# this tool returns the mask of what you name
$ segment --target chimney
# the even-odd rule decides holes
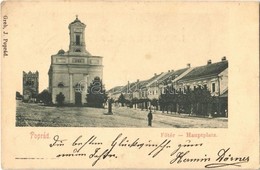
[[[213,62],[210,60],[209,60],[207,61],[207,65],[209,65]]]
[[[139,80],[138,78],[136,84],[135,82],[136,86],[136,88],[135,86],[136,90],[139,89]]]
[[[169,73],[171,70],[168,70]]]
[[[127,87],[127,94],[129,92],[130,86],[130,82],[128,80]]]
[[[154,76],[157,76],[157,73],[154,73]]]
[[[222,61],[226,61],[226,56],[223,56],[221,60]]]
[[[171,71],[174,72],[173,68]]]
[[[191,66],[190,62],[189,64],[188,62],[187,67],[190,68]]]

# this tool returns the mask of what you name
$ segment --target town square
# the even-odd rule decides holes
[[[21,1],[2,2],[2,62],[1,66],[2,76],[1,88],[2,150],[2,169],[158,169],[252,169],[259,167],[259,35],[259,2],[194,2],[145,0],[141,1]]]
[[[18,100],[17,105],[16,126],[37,127],[104,127],[124,127],[135,128],[133,127],[147,128],[147,117],[148,111],[139,109],[133,109],[125,107],[119,107],[113,108],[113,115],[107,115],[107,108],[103,108],[99,109],[87,107],[51,107],[40,105],[33,103],[24,103]],[[228,123],[227,118],[216,118],[212,119],[208,118],[192,117],[182,114],[183,115],[162,113],[156,110],[153,114],[152,128],[205,128],[228,128]]]
[[[16,113],[16,126],[85,127],[161,127],[184,128],[228,128],[228,60],[226,56],[219,57],[214,61],[208,59],[198,66],[193,66],[191,58],[185,66],[181,65],[178,69],[161,70],[162,72],[151,73],[149,77],[133,80],[128,79],[124,84],[113,81],[113,85],[106,89],[106,78],[103,77],[104,57],[99,55],[94,55],[88,51],[85,38],[86,32],[86,24],[76,15],[75,19],[68,25],[69,33],[69,50],[58,49],[51,57],[48,73],[48,88],[41,90],[39,89],[41,73],[38,71],[23,71],[22,76],[22,82],[23,88],[22,92],[16,91],[17,106]],[[149,55],[145,57],[149,59]]]

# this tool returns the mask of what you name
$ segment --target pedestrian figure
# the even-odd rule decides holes
[[[228,117],[228,113],[226,109],[225,110],[225,117]]]
[[[110,98],[108,101],[108,114],[113,114],[112,111],[112,100]]]
[[[150,113],[149,111],[147,118],[148,116],[148,126],[152,126],[152,118],[153,120],[152,110],[150,110]]]

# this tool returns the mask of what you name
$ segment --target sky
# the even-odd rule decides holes
[[[16,90],[22,92],[22,71],[39,71],[40,75],[39,87],[40,91],[48,87],[48,72],[51,62],[51,55],[55,54],[61,49],[68,50],[69,46],[69,33],[68,24],[75,20],[76,14],[82,22],[86,24],[85,36],[86,48],[92,55],[103,56],[103,81],[107,90],[115,86],[127,84],[127,81],[133,82],[138,79],[143,80],[152,77],[154,73],[158,73],[185,68],[188,62],[193,66],[205,65],[210,58],[214,62],[219,62],[224,55],[231,61],[239,54],[234,50],[239,46],[232,46],[233,42],[237,42],[237,35],[245,33],[253,23],[246,21],[241,26],[240,16],[248,15],[243,12],[243,8],[248,8],[239,2],[235,3],[223,5],[223,3],[206,3],[208,2],[193,3],[146,1],[139,2],[135,1],[131,2],[115,1],[100,2],[88,1],[78,1],[72,2],[68,1],[58,2],[9,2],[5,12],[8,16],[9,46],[8,44],[9,55],[5,61],[11,63],[3,67],[13,67],[12,71],[17,83]],[[240,44],[242,49],[248,45],[241,40]],[[242,27],[239,33],[235,31],[238,26]]]

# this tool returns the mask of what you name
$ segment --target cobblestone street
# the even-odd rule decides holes
[[[85,107],[55,107],[43,106],[38,104],[30,103],[22,103],[21,101],[17,101],[16,126],[27,126],[50,127],[147,127],[147,117],[148,111],[142,111],[138,109],[133,109],[124,107],[118,108],[113,106],[113,115],[104,115],[107,113],[107,109],[100,109]],[[162,128],[160,127],[169,128],[227,128],[228,124],[227,119],[223,118],[215,118],[211,119],[207,118],[190,117],[187,115],[178,115],[162,113],[159,111],[155,111],[157,112],[153,112],[153,122],[152,126],[155,128]]]

